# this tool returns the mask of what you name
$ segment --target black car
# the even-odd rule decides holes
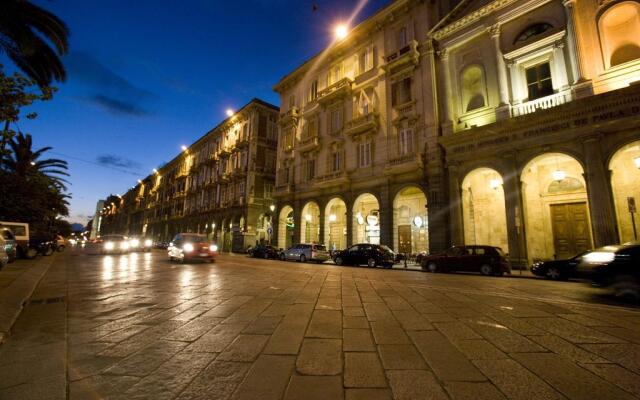
[[[505,273],[511,274],[511,265],[501,248],[487,245],[469,245],[465,246],[453,246],[443,252],[423,256],[421,262],[422,269],[432,273],[439,272],[451,272],[455,271],[474,272],[479,272],[484,275],[490,275],[501,276]]]
[[[616,296],[636,301],[640,301],[640,242],[632,242],[619,245],[605,246],[586,253],[582,256],[581,260],[576,269],[577,276],[589,279],[595,286],[612,288]]]
[[[55,239],[53,236],[45,235],[37,235],[29,237],[29,249],[26,254],[27,258],[33,258],[37,255],[49,256],[52,255],[57,248],[57,244]]]
[[[270,245],[257,245],[249,249],[248,253],[250,257],[269,259],[279,259],[279,250],[274,247]]]
[[[588,252],[583,252],[573,257],[568,259],[541,261],[535,263],[529,268],[534,275],[545,277],[552,280],[566,280],[575,276],[575,270],[580,261],[582,256]]]
[[[336,265],[366,265],[370,267],[382,266],[386,268],[391,268],[395,261],[395,254],[391,249],[384,245],[371,244],[367,243],[360,244],[356,244],[345,250],[333,252],[333,260]]]

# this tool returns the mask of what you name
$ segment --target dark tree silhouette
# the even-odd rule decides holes
[[[54,80],[61,82],[66,79],[66,72],[60,57],[68,52],[68,40],[69,32],[67,27],[57,16],[27,0],[2,0],[0,6],[0,52],[4,52],[16,65],[22,71],[42,88],[49,86]]]

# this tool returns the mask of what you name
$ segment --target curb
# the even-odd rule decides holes
[[[27,260],[31,265],[25,265],[26,270],[7,287],[0,291],[0,346],[10,335],[11,330],[34,291],[57,257],[57,253],[53,255],[45,258],[42,257],[36,260]],[[24,262],[20,260],[19,263]]]

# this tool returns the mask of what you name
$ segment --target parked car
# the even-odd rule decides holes
[[[58,234],[55,238],[56,244],[56,251],[61,252],[65,250],[66,246],[66,241],[64,237]]]
[[[470,245],[468,246],[453,246],[443,252],[431,255],[423,256],[421,263],[422,269],[431,272],[473,271],[474,272],[479,272],[484,275],[493,275],[500,276],[506,273],[511,273],[511,267],[510,263],[501,249],[497,247],[480,245]]]
[[[38,255],[49,256],[53,254],[57,246],[54,237],[47,235],[38,235],[34,236],[31,236],[29,240],[29,250],[26,258],[34,258]]]
[[[279,250],[271,245],[256,245],[249,250],[249,256],[256,258],[273,259],[277,259],[279,255]]]
[[[0,269],[7,265],[9,261],[9,257],[6,250],[6,242],[3,237],[4,236],[0,235]]]
[[[213,263],[218,253],[218,248],[216,244],[210,242],[206,236],[192,233],[178,233],[173,239],[168,248],[169,261],[173,261],[176,260],[182,262],[189,260],[207,260]]]
[[[371,244],[367,243],[360,244],[356,244],[345,250],[335,252],[333,259],[336,265],[366,265],[370,267],[382,266],[385,268],[391,268],[395,262],[396,257],[395,254],[391,249],[384,245]]]
[[[4,244],[3,248],[7,254],[9,263],[13,262],[17,257],[17,245],[15,237],[10,229],[0,226],[0,236],[2,237]]]
[[[571,258],[558,260],[539,261],[534,263],[530,268],[531,272],[535,275],[545,277],[552,280],[566,280],[575,276],[575,270],[580,261],[582,256],[588,252],[583,252]]]
[[[576,275],[582,278],[589,279],[595,286],[612,288],[616,296],[636,301],[640,301],[640,242],[632,242],[619,245],[605,246],[586,253],[582,257],[576,269]]]
[[[8,228],[13,234],[15,243],[16,257],[20,257],[31,258],[35,257],[34,252],[29,250],[29,226],[27,223],[15,222],[4,221],[0,221],[0,227]]]
[[[123,235],[105,235],[97,238],[97,239],[90,241],[85,244],[85,248],[89,254],[119,254],[128,253],[130,248],[129,239]]]
[[[302,262],[313,261],[321,263],[330,259],[330,257],[325,245],[315,244],[297,244],[285,250],[280,253],[280,259],[284,261],[289,260],[293,260]]]

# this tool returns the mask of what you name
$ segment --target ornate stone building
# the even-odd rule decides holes
[[[589,248],[636,239],[633,200],[640,200],[640,29],[640,4],[636,1],[559,0],[506,0],[484,1],[471,0],[462,2],[430,31],[429,36],[438,50],[436,71],[440,132],[438,142],[444,151],[448,178],[450,243],[489,244],[502,247],[516,263],[524,264],[536,260],[571,256]]]
[[[278,108],[261,100],[254,99],[230,117],[225,120],[173,159],[119,198],[107,200],[108,207],[105,211],[102,233],[121,233],[133,235],[144,235],[155,239],[170,240],[177,232],[194,232],[206,234],[213,240],[217,241],[223,251],[240,251],[258,242],[271,240],[271,209],[274,205],[272,195],[275,182]]]
[[[353,243],[383,243],[403,253],[444,247],[447,233],[431,226],[446,226],[441,160],[438,156],[433,103],[433,54],[427,41],[429,29],[433,27],[436,19],[430,3],[422,1],[397,0],[351,30],[346,37],[333,43],[326,49],[283,78],[274,88],[281,96],[280,132],[275,196],[278,200],[278,246],[287,247],[296,242],[322,242],[330,248],[342,249]]]

